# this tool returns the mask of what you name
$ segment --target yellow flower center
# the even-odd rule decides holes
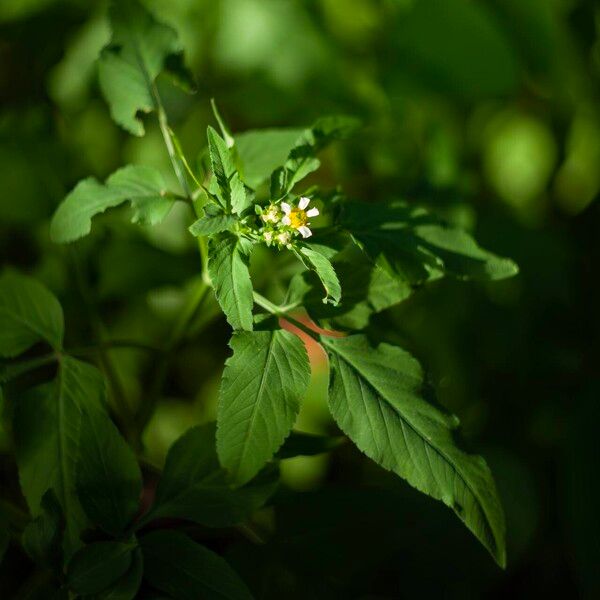
[[[298,208],[294,208],[289,212],[290,225],[292,228],[297,229],[302,226],[306,225],[308,218],[305,211]]]

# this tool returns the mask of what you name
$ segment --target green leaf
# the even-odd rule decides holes
[[[22,535],[22,544],[25,551],[39,566],[53,569],[59,572],[62,561],[62,538],[64,526],[64,520],[61,506],[53,490],[48,490],[41,499],[41,513],[26,526]]]
[[[300,252],[307,260],[311,269],[314,270],[321,281],[326,293],[325,297],[322,299],[323,303],[329,303],[335,306],[340,303],[342,291],[339,280],[330,260],[323,253],[318,250],[316,244],[314,247],[304,246],[300,247]]]
[[[231,228],[237,222],[237,218],[233,215],[227,214],[218,209],[216,206],[209,204],[204,207],[204,214],[189,227],[189,231],[195,236],[206,236],[225,231]]]
[[[84,413],[82,417],[82,429],[85,433],[80,442],[76,485],[79,500],[84,511],[92,523],[98,525],[108,533],[118,535],[128,526],[138,511],[142,489],[141,473],[135,456],[110,419],[106,418],[99,418],[94,414]]]
[[[303,133],[304,129],[265,129],[263,130],[251,130],[235,136],[235,141],[243,180],[250,188],[255,188],[268,179],[274,170],[285,164],[290,152],[295,146],[297,141]]]
[[[247,240],[228,233],[210,239],[209,247],[208,270],[215,292],[216,297],[230,324],[235,329],[252,330],[253,326],[252,312],[253,306],[253,290],[248,267],[252,244]]]
[[[128,570],[110,587],[106,590],[94,596],[94,600],[133,600],[138,597],[138,592],[142,582],[143,572],[143,558],[141,549],[138,547],[133,550],[131,564]]]
[[[229,209],[236,213],[241,214],[250,204],[250,198],[247,194],[243,183],[236,168],[232,150],[215,130],[210,125],[207,130],[208,145],[212,171],[214,175],[224,204],[224,208]]]
[[[296,431],[293,431],[276,454],[277,459],[284,459],[293,458],[299,456],[312,456],[328,452],[338,447],[344,443],[346,438],[342,436],[333,437],[313,434]]]
[[[191,78],[183,66],[183,48],[174,29],[155,20],[153,16],[137,0],[121,0],[111,3],[110,18],[113,32],[111,42],[102,52],[99,62],[99,75],[100,85],[110,108],[111,115],[116,122],[132,134],[139,136],[144,135],[144,127],[141,119],[137,117],[138,112],[148,113],[156,109],[154,81],[159,73],[164,70],[170,72],[178,83],[189,89],[193,86]]]
[[[0,357],[15,357],[28,349],[37,342],[44,341],[51,345],[54,349],[59,350],[62,346],[64,327],[64,322],[62,309],[57,299],[42,285],[33,279],[9,270],[0,276]]]
[[[319,168],[320,162],[315,157],[317,153],[333,141],[345,139],[358,129],[359,121],[351,117],[341,116],[331,116],[318,119],[313,125],[302,133],[291,150],[284,165],[287,171],[287,191],[291,191],[296,184],[309,174]]]
[[[76,186],[66,197],[55,212],[51,223],[50,232],[52,240],[57,243],[71,242],[90,233],[93,217],[128,200],[130,201],[134,210],[132,221],[154,225],[159,223],[167,214],[175,201],[174,195],[166,190],[166,185],[160,172],[150,167],[130,165],[115,172],[102,184],[92,177],[79,182]]]
[[[215,527],[224,527],[243,522],[265,503],[277,487],[276,471],[267,468],[254,480],[247,485],[236,489],[231,488],[227,480],[225,471],[220,466],[215,447],[215,423],[192,428],[174,443],[169,451],[161,479],[158,485],[153,506],[148,514],[144,516],[142,524],[157,518],[180,518],[190,520],[203,525]]]
[[[105,388],[103,376],[96,368],[64,355],[61,360],[57,378],[53,382],[34,388],[21,397],[15,408],[14,425],[15,449],[22,491],[33,516],[40,514],[42,498],[48,489],[53,489],[63,510],[66,522],[64,548],[67,559],[80,545],[79,534],[89,524],[77,497],[75,486],[77,465],[79,458],[79,445],[82,429],[82,413],[86,412],[97,414],[99,418],[108,418],[104,412]]]
[[[235,144],[235,140],[229,129],[222,118],[215,101],[214,98],[211,98],[211,105],[215,119],[216,119],[227,147],[232,148]]]
[[[80,594],[95,594],[104,591],[128,571],[132,562],[132,551],[135,546],[131,543],[125,543],[113,541],[106,541],[93,543],[83,548],[76,553],[69,562],[67,568],[67,584],[74,591]]]
[[[144,558],[145,576],[152,586],[178,600],[196,600],[200,598],[207,600],[251,600],[252,596],[243,582],[223,558],[204,547],[194,542],[182,533],[167,530],[150,533],[140,540]]]
[[[383,343],[374,349],[363,334],[342,338],[321,337],[321,340],[329,356],[332,373],[330,382],[329,405],[333,416],[340,427],[364,453],[384,468],[394,471],[419,490],[443,502],[452,509],[490,552],[501,566],[505,565],[504,516],[490,471],[482,457],[465,454],[456,447],[452,439],[451,431],[457,424],[457,419],[442,413],[423,399],[423,374],[419,364],[410,354],[399,348]]]
[[[271,331],[235,332],[230,341],[233,354],[226,362],[219,396],[217,440],[217,450],[221,464],[227,469],[236,483],[243,484],[252,478],[277,451],[289,433],[296,419],[310,379],[310,367],[306,350],[301,340],[288,331],[278,329]]]
[[[367,326],[371,315],[382,311],[408,298],[416,287],[398,274],[390,274],[388,270],[370,258],[359,248],[354,243],[340,252],[331,262],[339,279],[341,287],[344,291],[343,301],[336,306],[322,303],[322,284],[313,272],[300,274],[293,279],[290,285],[289,302],[300,301],[312,318],[317,320],[325,326],[337,329],[361,329]]]
[[[422,282],[446,274],[459,278],[481,280],[506,278],[516,274],[519,270],[513,261],[499,257],[480,248],[468,234],[448,226],[423,209],[411,207],[405,203],[395,201],[384,204],[373,204],[350,202],[343,205],[340,224],[348,229],[363,246],[367,253],[382,266],[387,267],[389,271],[412,283]]]

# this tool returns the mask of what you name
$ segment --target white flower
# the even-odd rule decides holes
[[[281,203],[281,208],[284,214],[283,218],[281,220],[282,224],[297,230],[301,234],[303,238],[307,238],[311,236],[312,232],[308,226],[309,225],[308,218],[318,216],[319,212],[317,208],[313,208],[306,210],[310,202],[310,199],[306,197],[301,197],[297,207],[293,207],[289,204],[284,202]]]
[[[262,220],[266,223],[276,223],[280,220],[281,214],[279,208],[275,205],[271,204],[265,212],[261,216]]]
[[[265,242],[266,242],[269,244],[273,241],[274,233],[271,231],[264,231],[262,235]]]
[[[291,243],[291,236],[290,232],[286,231],[278,234],[277,234],[276,238],[279,243],[286,246]]]

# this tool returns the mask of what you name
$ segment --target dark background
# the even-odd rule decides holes
[[[600,189],[600,10],[594,1],[578,0],[155,0],[146,4],[179,30],[200,89],[192,98],[161,85],[169,116],[190,158],[202,151],[213,95],[234,132],[261,127],[306,125],[322,114],[347,113],[361,117],[365,128],[353,140],[326,151],[316,182],[326,186],[340,182],[348,195],[369,201],[399,197],[430,206],[448,219],[472,231],[483,246],[514,259],[522,268],[518,278],[487,285],[442,281],[416,293],[410,300],[373,320],[371,327],[398,339],[425,363],[441,404],[460,416],[462,445],[485,456],[494,472],[508,519],[508,568],[502,572],[451,512],[375,466],[348,444],[327,457],[286,461],[276,513],[267,510],[258,523],[271,541],[257,548],[235,537],[217,543],[260,598],[600,598],[598,492],[599,360],[598,277],[600,208],[595,201]],[[77,346],[93,336],[92,313],[111,334],[161,339],[180,300],[181,288],[199,271],[196,249],[185,229],[191,215],[176,211],[158,229],[141,231],[117,213],[101,222],[90,237],[69,248],[52,246],[47,233],[51,212],[78,179],[92,174],[102,179],[125,162],[152,164],[168,171],[168,161],[155,120],[147,118],[147,136],[132,139],[112,122],[98,89],[94,60],[109,36],[104,3],[80,0],[4,0],[0,7],[0,262],[36,275],[61,297],[67,317],[67,341]],[[214,400],[230,330],[219,319],[193,343],[183,348],[169,377],[166,395],[145,437],[150,458],[160,462],[170,442],[191,425],[214,418]],[[297,427],[314,432],[335,431],[324,409],[322,359],[314,355],[317,375]],[[136,403],[151,365],[136,353],[122,352],[117,364],[124,391]],[[18,554],[0,566],[0,589],[15,590],[28,572],[28,562]],[[0,435],[1,485],[13,495],[16,484],[8,433]]]

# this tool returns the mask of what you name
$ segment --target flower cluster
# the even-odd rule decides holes
[[[304,238],[308,238],[312,235],[309,218],[317,216],[320,211],[316,208],[307,209],[310,203],[310,199],[306,197],[301,197],[298,202],[297,207],[285,202],[278,204],[271,204],[265,209],[261,211],[260,217],[264,224],[261,230],[261,235],[264,241],[269,245],[276,244],[279,246],[289,246],[295,236],[300,235]]]

